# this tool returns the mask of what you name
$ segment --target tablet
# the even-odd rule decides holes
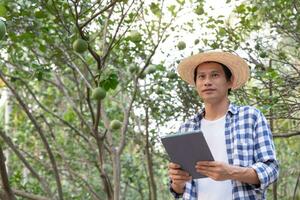
[[[207,177],[196,171],[195,166],[198,161],[214,161],[214,159],[203,134],[202,131],[193,131],[195,132],[179,133],[173,134],[161,137],[161,140],[164,147],[172,162],[180,165],[182,169],[186,171],[195,179]]]

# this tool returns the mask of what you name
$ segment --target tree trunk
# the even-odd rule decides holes
[[[156,185],[154,177],[153,168],[152,154],[151,150],[151,146],[149,142],[149,129],[148,131],[149,123],[148,108],[146,108],[146,145],[145,150],[147,162],[147,167],[149,175],[150,191],[150,200],[157,200]]]
[[[4,131],[7,135],[9,132],[10,134],[9,129],[10,116],[12,112],[12,107],[10,103],[9,102],[9,98],[10,100],[11,93],[8,88],[4,88],[2,92],[2,96],[4,105]],[[5,149],[7,150],[4,150],[4,153],[6,160],[5,159],[6,164],[8,177],[12,176],[11,175],[10,168],[10,153],[9,149]]]
[[[113,200],[119,200],[120,198],[120,179],[121,171],[120,156],[118,150],[115,148],[114,147],[113,154],[113,175],[114,191],[114,196]]]
[[[9,182],[8,175],[6,170],[5,159],[4,153],[3,153],[1,145],[0,146],[0,167],[1,179],[2,187],[4,191],[4,194],[1,196],[5,197],[6,200],[16,200],[16,199],[10,187]]]
[[[275,131],[274,130],[274,119],[273,121],[274,117],[273,109],[271,106],[269,113],[270,116],[270,120],[269,120],[271,132]],[[269,95],[271,98],[270,102],[268,103],[271,104],[272,104],[273,90],[273,83],[271,78],[269,81]],[[274,182],[272,187],[273,189],[273,200],[277,200],[277,182]],[[272,63],[270,59],[269,67],[271,68],[272,67]]]

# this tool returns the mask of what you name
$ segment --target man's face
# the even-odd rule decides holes
[[[228,93],[227,95],[228,89],[232,87],[232,81],[227,81],[226,78],[225,73],[221,65],[217,63],[211,62],[206,62],[208,63],[204,63],[200,64],[197,68],[196,83],[196,88],[199,95],[205,103],[216,103],[221,101],[227,99]]]

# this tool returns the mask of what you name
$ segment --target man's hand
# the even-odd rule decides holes
[[[196,170],[202,174],[207,176],[215,180],[221,181],[223,180],[232,179],[233,169],[234,171],[233,166],[230,165],[222,162],[212,161],[198,161],[196,165]]]
[[[256,172],[253,168],[236,166],[227,164],[227,163],[215,161],[198,161],[195,167],[197,171],[198,172],[211,178],[214,180],[219,181],[231,179],[246,183],[253,184],[259,184],[260,182]]]
[[[187,172],[180,169],[180,165],[173,163],[169,163],[168,167],[169,177],[170,177],[172,181],[172,185],[171,186],[176,193],[181,194],[184,192],[184,187],[187,181],[190,181],[192,178]]]

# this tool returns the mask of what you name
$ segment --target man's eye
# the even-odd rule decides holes
[[[200,75],[199,74],[198,79],[204,79],[206,77],[204,75]]]
[[[215,73],[217,74],[212,74],[212,77],[218,77],[219,74]]]

